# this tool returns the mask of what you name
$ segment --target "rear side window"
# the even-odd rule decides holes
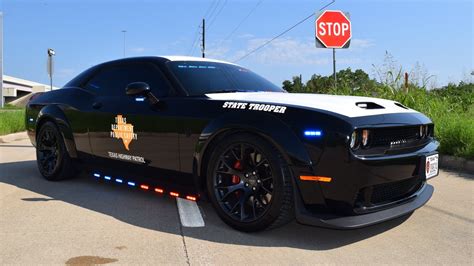
[[[85,89],[92,91],[103,96],[125,96],[125,90],[128,84],[135,82],[144,82],[149,85],[153,94],[159,97],[164,97],[170,95],[170,86],[158,68],[152,64],[146,63],[131,63],[129,64],[113,65],[104,67],[93,77],[89,80],[85,86]]]

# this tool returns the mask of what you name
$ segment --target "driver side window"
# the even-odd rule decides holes
[[[105,66],[88,81],[85,86],[85,89],[92,91],[102,96],[125,96],[125,90],[128,84],[135,82],[144,82],[148,84],[153,94],[158,97],[165,97],[169,95],[171,89],[160,70],[157,67],[150,63],[129,63],[131,64],[126,64]]]

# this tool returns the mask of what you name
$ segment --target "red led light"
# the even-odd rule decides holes
[[[142,185],[144,184],[140,185],[140,189],[141,188],[145,190],[148,190],[149,188],[149,186],[147,185]]]
[[[193,201],[196,201],[198,199],[196,197],[192,196],[188,196],[190,195],[186,196],[186,199]]]
[[[165,191],[163,189],[159,188],[155,188],[154,191],[158,193],[162,193]]]
[[[174,197],[179,197],[179,193],[175,192],[170,192],[170,195]]]

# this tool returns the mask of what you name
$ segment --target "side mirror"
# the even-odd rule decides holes
[[[126,94],[130,96],[139,96],[137,95],[143,96],[147,96],[150,92],[150,88],[148,84],[144,82],[135,82],[128,84],[128,86],[126,88]]]

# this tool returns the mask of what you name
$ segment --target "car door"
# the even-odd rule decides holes
[[[172,89],[157,66],[147,62],[135,62],[106,65],[93,77],[86,84],[86,89],[94,92],[95,96],[92,105],[95,110],[88,121],[89,127],[89,135],[92,152],[100,165],[113,169],[126,169],[141,175],[147,175],[158,169],[174,171],[179,170],[179,147],[176,120],[173,115],[173,108],[167,107],[167,99],[172,93]],[[133,82],[144,82],[149,85],[152,93],[161,101],[159,105],[152,105],[145,97],[131,96],[126,95],[126,86]]]

